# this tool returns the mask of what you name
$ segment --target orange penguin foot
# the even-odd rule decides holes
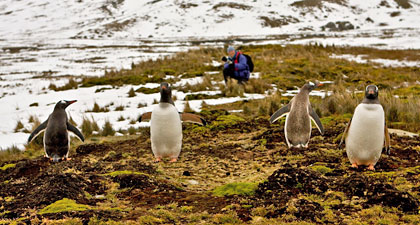
[[[351,166],[352,168],[356,168],[357,170],[358,166],[356,163],[355,164],[354,162]]]
[[[161,162],[161,158],[160,157],[156,157],[155,161],[153,162],[157,163]]]
[[[368,167],[368,170],[375,171],[374,165],[372,164],[371,163]]]
[[[63,162],[64,160],[69,161],[73,158],[63,158]]]
[[[172,162],[177,162],[177,158],[173,158],[169,161],[171,162],[174,163]]]

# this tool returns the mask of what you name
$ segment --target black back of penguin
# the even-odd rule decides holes
[[[57,103],[52,114],[49,117],[47,127],[45,131],[44,143],[46,148],[47,154],[54,158],[54,154],[57,154],[60,158],[65,156],[67,154],[69,141],[67,126],[68,119],[67,114],[65,111],[66,105],[63,101],[59,101],[61,102]]]
[[[47,120],[38,126],[31,134],[28,139],[28,143],[32,141],[38,134],[45,130],[44,141],[44,147],[46,156],[52,158],[56,163],[60,159],[67,158],[69,147],[69,138],[68,131],[70,131],[77,135],[77,136],[81,141],[85,141],[84,140],[83,134],[74,126],[69,123],[65,110],[69,105],[74,103],[77,100],[70,101],[66,101],[62,100],[56,104],[54,110],[50,115]]]

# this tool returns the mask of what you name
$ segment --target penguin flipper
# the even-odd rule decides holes
[[[338,146],[338,148],[341,148],[342,143],[344,142],[347,135],[349,129],[351,125],[352,119],[351,119],[347,125],[342,135],[340,142]]]
[[[82,133],[74,126],[68,122],[67,123],[67,130],[73,132],[83,143],[84,141],[84,137]]]
[[[281,108],[274,113],[270,118],[270,123],[273,123],[282,117],[287,115],[290,111],[291,105],[290,101],[289,104],[286,105]]]
[[[181,121],[186,122],[195,123],[204,126],[207,124],[206,120],[203,118],[197,115],[189,113],[180,113]]]
[[[141,122],[145,120],[150,120],[151,118],[152,112],[147,112],[139,116],[138,121]]]
[[[316,112],[315,112],[311,106],[309,106],[310,117],[314,122],[321,134],[322,136],[324,133],[324,129],[319,117]]]
[[[386,125],[386,122],[384,128],[385,137],[385,141],[384,145],[386,153],[387,154],[389,155],[390,153],[390,135],[388,129]]]
[[[43,131],[46,129],[48,123],[48,119],[45,121],[36,128],[30,135],[27,142],[29,143],[34,139]]]

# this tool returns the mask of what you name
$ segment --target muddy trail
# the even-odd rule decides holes
[[[70,153],[72,160],[53,163],[42,157],[11,162],[14,166],[0,170],[0,218],[5,221],[18,220],[23,223],[33,223],[37,221],[76,218],[85,224],[92,220],[134,221],[141,224],[178,223],[182,224],[196,221],[196,216],[207,223],[249,223],[257,221],[264,223],[286,223],[298,220],[316,223],[339,224],[348,224],[357,220],[366,221],[379,218],[401,223],[411,223],[419,220],[420,194],[420,139],[392,135],[390,155],[382,154],[375,171],[369,171],[365,168],[351,169],[345,150],[336,148],[339,137],[346,124],[341,121],[326,125],[326,133],[322,137],[315,128],[308,149],[288,149],[285,143],[282,123],[270,125],[267,118],[254,118],[239,122],[225,111],[219,110],[203,115],[209,121],[215,121],[204,127],[184,123],[184,138],[182,151],[178,163],[163,162],[154,164],[150,146],[149,131],[145,128],[140,135],[116,142],[92,143],[81,145]],[[254,189],[247,194],[219,195],[212,190],[228,183],[256,184]],[[88,207],[84,210],[67,210],[59,212],[42,212],[44,208],[66,198]]]

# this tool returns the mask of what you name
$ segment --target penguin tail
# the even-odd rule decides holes
[[[54,154],[52,158],[53,162],[59,162],[60,161],[60,157],[56,154]]]

